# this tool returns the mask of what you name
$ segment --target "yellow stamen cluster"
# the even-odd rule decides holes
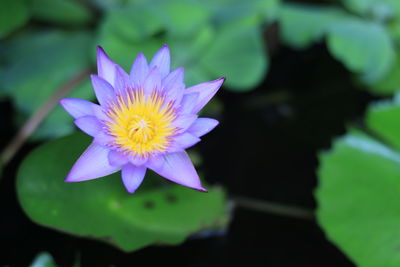
[[[109,134],[115,137],[114,145],[118,146],[122,150],[135,156],[146,156],[153,153],[160,152],[165,152],[170,142],[170,137],[175,134],[176,128],[172,126],[172,122],[176,118],[174,110],[171,103],[165,103],[165,97],[155,92],[146,97],[142,90],[127,90],[126,97],[118,96],[115,102],[110,105],[107,115],[112,121],[107,123]]]

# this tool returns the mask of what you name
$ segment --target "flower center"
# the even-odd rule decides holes
[[[146,97],[142,90],[136,90],[128,89],[126,97],[118,96],[116,101],[110,105],[107,115],[112,120],[106,123],[108,131],[115,139],[112,145],[122,150],[135,156],[145,156],[160,152],[165,152],[169,145],[171,136],[175,134],[176,128],[172,126],[172,122],[176,118],[175,111],[172,107],[172,103],[166,103],[165,98],[156,92]]]
[[[143,143],[147,142],[152,139],[153,139],[156,133],[155,128],[152,122],[146,118],[144,117],[137,116],[131,120],[129,127],[129,138],[136,141],[137,142]]]

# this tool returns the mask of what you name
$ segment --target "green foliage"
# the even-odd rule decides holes
[[[282,38],[285,43],[298,49],[302,49],[308,47],[317,41],[321,41],[326,34],[330,26],[336,22],[340,21],[345,15],[341,10],[333,8],[308,6],[304,5],[299,5],[287,4],[282,7],[280,14],[280,19],[282,35]]]
[[[17,186],[18,197],[22,207],[32,220],[42,225],[77,235],[98,239],[116,246],[126,251],[132,251],[153,244],[177,244],[183,242],[188,236],[200,231],[224,228],[228,221],[227,208],[223,191],[219,189],[211,189],[209,193],[202,193],[168,182],[163,186],[159,183],[165,180],[149,171],[143,185],[132,195],[126,192],[121,181],[119,173],[106,177],[90,181],[78,183],[67,183],[63,181],[67,173],[75,161],[89,143],[90,138],[82,134],[75,134],[48,143],[33,151],[23,162],[18,173]]]
[[[236,90],[242,91],[248,88],[254,88],[263,78],[267,68],[266,55],[265,49],[261,35],[258,29],[244,27],[241,22],[236,22],[227,25],[217,33],[212,45],[204,54],[200,63],[206,72],[215,77],[227,76],[226,85]]]
[[[372,16],[378,20],[382,20],[391,18],[395,16],[400,16],[400,2],[397,0],[342,0],[342,3],[350,10],[360,15],[367,16]]]
[[[2,38],[16,29],[24,25],[27,21],[29,17],[29,11],[25,0],[2,0],[0,3],[0,38]]]
[[[330,240],[336,244],[359,266],[400,266],[400,257],[398,253],[400,231],[398,226],[400,222],[399,210],[400,178],[400,146],[399,137],[400,127],[398,121],[400,114],[400,102],[396,100],[392,102],[383,102],[369,108],[366,124],[369,130],[376,138],[371,137],[363,133],[353,131],[336,141],[331,151],[323,153],[320,158],[321,162],[319,173],[319,186],[316,193],[318,203],[318,220]]]
[[[29,116],[39,107],[61,86],[90,65],[90,60],[88,55],[91,45],[91,35],[87,32],[74,32],[49,31],[45,32],[26,32],[8,41],[2,51],[6,62],[6,68],[3,75],[2,86],[10,97],[11,96],[16,106],[24,116]],[[74,129],[68,114],[59,107],[57,107],[41,127],[36,134],[37,137],[52,137],[67,134]],[[74,91],[70,96],[89,99],[93,94],[87,81]]]
[[[378,81],[372,84],[371,88],[370,90],[375,93],[381,95],[391,95],[397,91],[400,90],[400,59],[398,54],[394,59],[394,63],[392,68],[388,74]]]
[[[63,0],[29,0],[30,7],[33,18],[38,20],[61,25],[79,25],[86,24],[91,21],[92,15],[89,9],[83,5],[79,1]]]
[[[330,52],[337,60],[342,62],[346,68],[358,75],[358,79],[373,93],[385,95],[391,94],[397,91],[399,79],[397,74],[398,70],[396,46],[399,39],[398,28],[398,21],[394,20],[387,24],[384,23],[386,19],[397,13],[397,9],[400,5],[398,1],[352,0],[343,2],[350,10],[359,14],[361,16],[356,16],[338,8],[321,6],[285,4],[281,9],[279,18],[283,41],[287,44],[297,49],[304,49],[316,42],[326,39],[327,45]]]
[[[378,80],[388,73],[393,63],[395,55],[395,51],[390,38],[386,31],[381,25],[371,22],[355,19],[348,19],[336,23],[330,30],[327,41],[329,49],[336,58],[341,61],[352,71],[362,74],[363,78],[368,82],[373,82]]]
[[[169,44],[172,52],[173,66],[184,66],[187,71],[186,83],[190,85],[223,76],[227,76],[227,88],[242,91],[249,90],[255,87],[261,80],[267,70],[268,60],[260,29],[260,25],[269,18],[273,18],[273,13],[277,11],[277,3],[265,5],[263,1],[256,1],[252,4],[247,4],[243,1],[233,1],[229,3],[204,3],[193,1],[176,0],[172,1],[161,1],[154,0],[143,3],[112,8],[108,11],[101,26],[98,37],[98,43],[104,47],[116,61],[126,69],[129,69],[134,55],[142,50],[149,58],[164,43]]]

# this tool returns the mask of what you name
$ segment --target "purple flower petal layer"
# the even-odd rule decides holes
[[[189,157],[186,152],[182,151],[183,152],[179,152],[163,155],[157,158],[150,160],[147,165],[149,168],[165,178],[182,185],[191,188],[201,191],[207,192],[207,190],[202,186],[198,175]]]
[[[180,133],[184,132],[189,127],[194,123],[198,116],[195,114],[185,114],[178,116],[173,123],[173,126],[178,128],[177,132]]]
[[[147,61],[143,53],[139,53],[134,62],[132,66],[130,74],[130,78],[135,87],[138,88],[143,84],[149,72],[149,69]]]
[[[169,49],[167,45],[163,45],[163,46],[154,56],[150,63],[150,69],[154,67],[157,67],[159,70],[161,77],[163,78],[167,76],[169,72],[170,68],[170,53]]]
[[[143,180],[146,172],[146,167],[142,166],[140,167],[134,166],[130,164],[126,164],[122,169],[122,179],[125,186],[125,187],[129,193],[134,193],[138,187],[139,187]]]
[[[111,150],[108,155],[108,158],[110,165],[115,166],[122,166],[128,163],[128,157],[122,153],[118,151],[112,150]]]
[[[169,149],[170,152],[174,152],[181,151],[190,147],[191,147],[201,141],[202,140],[198,137],[190,133],[186,132],[185,133],[175,136],[170,148]]]
[[[108,106],[108,104],[115,100],[115,93],[113,87],[105,80],[96,75],[91,75],[92,83],[95,93],[96,97],[99,102],[101,106],[106,107]]]
[[[93,108],[98,105],[95,104],[86,100],[74,98],[65,98],[60,100],[60,103],[63,107],[72,117],[77,118],[85,116],[93,116],[94,114]]]
[[[98,144],[103,146],[107,146],[112,143],[115,139],[114,137],[109,135],[103,131],[99,132],[94,136],[94,142]]]
[[[107,122],[105,121],[112,122],[112,119],[108,117],[104,111],[104,110],[101,106],[97,105],[93,106],[93,112],[96,117],[101,121]]]
[[[108,57],[102,48],[98,46],[97,49],[97,61],[98,73],[99,77],[103,78],[104,79],[112,85],[114,86],[115,74],[115,68],[116,64]]]
[[[166,77],[162,80],[163,92],[166,97],[166,101],[168,102],[173,101],[176,103],[180,103],[184,93],[185,89],[185,85],[183,82],[184,69],[182,68],[178,68],[172,72]]]
[[[188,129],[187,131],[192,134],[198,137],[200,137],[206,134],[215,128],[219,123],[217,120],[209,118],[198,118]]]
[[[101,132],[102,132],[102,128],[103,126],[96,117],[92,116],[86,116],[78,118],[74,121],[75,125],[79,128],[84,132],[91,136],[95,137],[97,135]]]
[[[199,93],[192,93],[188,94],[185,94],[182,99],[181,102],[180,112],[181,114],[185,114],[194,113],[194,109],[196,105],[197,101],[197,100],[199,97]]]
[[[72,168],[65,180],[67,182],[76,182],[94,179],[97,178],[109,175],[120,170],[120,167],[112,166],[109,164],[108,157],[109,150],[102,146],[92,143],[79,158]]]
[[[153,67],[150,71],[144,82],[143,87],[144,91],[146,95],[149,95],[155,91],[157,91],[161,89],[161,77],[159,71],[157,67]]]
[[[141,166],[145,164],[148,160],[146,157],[136,156],[130,156],[129,158],[129,162],[134,165],[137,166]]]
[[[221,78],[216,80],[202,83],[191,87],[187,88],[185,93],[187,94],[192,93],[199,93],[199,97],[197,102],[194,108],[194,112],[196,113],[200,111],[209,101],[215,94],[222,85],[225,79],[226,78]]]
[[[120,66],[116,65],[115,76],[114,88],[116,94],[122,96],[126,96],[126,92],[127,88],[131,88],[131,84],[129,76]]]

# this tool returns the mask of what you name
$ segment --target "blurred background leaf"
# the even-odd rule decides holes
[[[2,0],[0,4],[0,39],[4,37],[8,34],[20,27],[24,25],[29,19],[29,12],[27,4],[25,0]]]
[[[400,16],[400,2],[396,0],[342,0],[341,2],[351,11],[360,15],[373,17],[379,20],[385,20],[391,18],[395,16]]]
[[[347,19],[336,23],[330,28],[327,41],[328,47],[333,56],[344,63],[348,69],[361,74],[363,79],[368,83],[375,82],[385,76],[390,70],[394,62],[395,50],[391,40],[384,27],[375,23],[357,19]]]
[[[327,7],[318,7],[310,5],[286,4],[281,9],[279,19],[280,24],[281,22],[282,41],[288,45],[298,49],[303,49],[308,47],[314,43],[322,40],[331,25],[343,19],[347,15],[339,9]]]
[[[227,88],[241,91],[250,90],[260,83],[267,70],[268,64],[268,58],[262,36],[261,25],[266,22],[268,16],[271,20],[274,16],[272,9],[277,13],[277,2],[267,5],[265,1],[255,1],[253,5],[248,5],[241,1],[207,3],[181,0],[167,1],[151,0],[140,4],[132,3],[125,6],[110,9],[101,25],[97,39],[115,61],[129,70],[135,54],[142,51],[148,58],[156,52],[162,44],[166,43],[170,45],[172,53],[173,67],[184,66],[187,71],[185,82],[190,85],[227,75]],[[227,10],[235,9],[234,13]],[[242,5],[247,7],[241,9]]]
[[[331,151],[322,153],[320,157],[321,164],[319,170],[319,185],[316,192],[318,204],[317,216],[320,224],[330,240],[340,247],[358,266],[398,266],[400,262],[400,257],[397,251],[400,244],[400,231],[398,226],[400,222],[400,202],[399,198],[400,190],[400,141],[399,137],[400,127],[398,121],[400,114],[400,101],[397,99],[393,101],[387,101],[374,105],[369,109],[366,121],[368,132],[373,133],[373,137],[361,132],[353,131],[336,141]]]
[[[48,99],[57,89],[90,65],[90,59],[89,55],[92,44],[92,35],[88,32],[67,32],[55,30],[38,32],[34,31],[24,32],[11,39],[6,42],[2,51],[4,60],[6,61],[3,79],[1,82],[6,94],[10,96],[21,115],[20,120],[23,121]],[[68,115],[58,106],[46,120],[34,135],[39,138],[49,138],[67,134],[71,132],[74,128]],[[93,96],[93,92],[88,81],[80,86],[69,96],[89,99]]]
[[[83,25],[89,23],[92,19],[92,14],[90,10],[80,1],[62,0],[29,0],[29,5],[33,18],[43,22],[52,23],[59,25],[78,26]]]
[[[64,183],[64,178],[76,159],[90,143],[90,137],[80,133],[50,142],[33,151],[23,162],[18,174],[17,189],[20,203],[24,210],[32,220],[39,224],[73,234],[104,241],[126,251],[132,251],[153,244],[179,244],[192,234],[206,230],[223,229],[227,226],[228,220],[227,205],[224,192],[217,188],[210,188],[209,193],[201,193],[172,183],[148,171],[144,183],[133,196],[126,191],[121,181],[120,173],[91,181],[79,183]]]

